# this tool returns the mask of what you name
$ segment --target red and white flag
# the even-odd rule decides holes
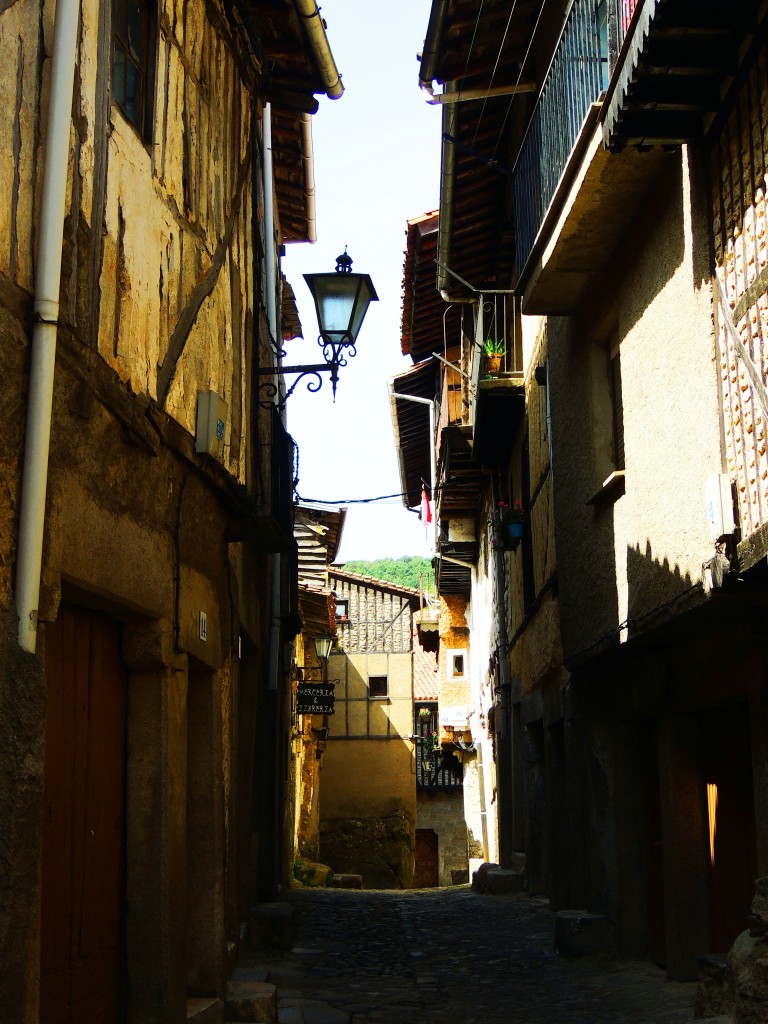
[[[422,486],[422,491],[420,515],[421,522],[426,526],[432,522],[432,513],[429,499],[426,488],[423,484]]]

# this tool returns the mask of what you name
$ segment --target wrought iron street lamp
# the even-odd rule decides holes
[[[327,661],[333,644],[333,638],[329,635],[322,635],[313,638],[317,658],[322,663]]]
[[[258,376],[296,374],[296,378],[279,405],[283,406],[303,377],[309,376],[316,378],[308,383],[307,390],[316,393],[322,385],[321,373],[330,373],[334,399],[338,380],[338,372],[356,352],[356,340],[369,304],[379,299],[369,275],[352,272],[352,260],[346,251],[337,258],[335,272],[308,274],[303,275],[314,300],[320,333],[318,343],[322,349],[325,362],[321,364],[260,368]],[[272,383],[261,386],[273,397],[277,394],[277,386]]]

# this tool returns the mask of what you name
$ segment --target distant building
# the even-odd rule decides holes
[[[335,713],[329,721],[329,733],[323,760],[320,802],[320,859],[339,872],[360,873],[367,888],[409,888],[413,885],[416,818],[415,757],[413,739],[413,614],[418,607],[419,591],[331,567],[329,578],[334,591],[337,641],[329,660],[328,677],[335,682]]]

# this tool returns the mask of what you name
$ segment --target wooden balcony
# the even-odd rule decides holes
[[[611,263],[615,252],[679,144],[702,138],[712,123],[758,27],[758,4],[751,0],[736,0],[729,6],[718,0],[640,0],[634,5],[609,2],[606,57],[592,33],[583,31],[590,6],[577,0],[570,11],[515,167],[515,209],[518,226],[519,286],[524,314],[566,315],[576,311]],[[598,64],[608,80],[596,77]],[[563,120],[560,108],[574,111]]]
[[[758,4],[753,0],[643,0],[637,6],[623,44],[617,68],[606,96],[602,118],[604,142],[613,151],[629,146],[676,145],[702,138],[719,110],[724,95],[736,75],[747,45],[757,31]]]

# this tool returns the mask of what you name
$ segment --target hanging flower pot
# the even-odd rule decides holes
[[[520,503],[516,503],[514,507],[510,507],[506,502],[500,500],[492,513],[489,521],[492,528],[492,543],[494,547],[506,550],[516,550],[524,533],[525,521],[525,513]]]
[[[515,550],[519,544],[523,534],[525,524],[521,521],[512,521],[505,524],[501,529],[501,537],[502,545],[505,550]]]

